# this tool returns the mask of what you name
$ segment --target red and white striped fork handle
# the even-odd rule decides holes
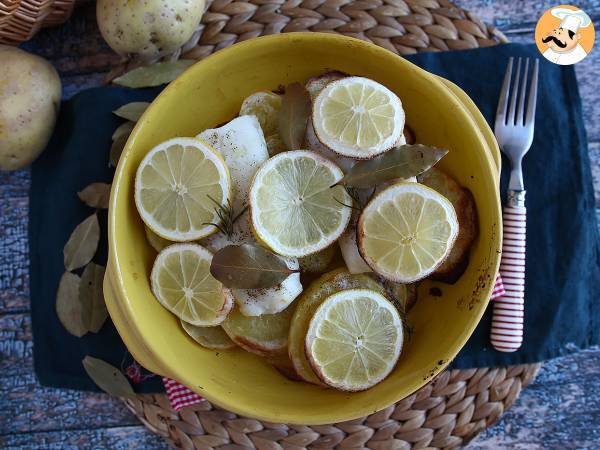
[[[496,299],[493,303],[493,313],[491,335],[491,342],[496,350],[504,352],[514,352],[520,348],[523,340],[525,268],[526,244],[526,208],[522,206],[510,206],[504,206],[503,215],[503,244],[500,271],[506,292],[503,296]]]

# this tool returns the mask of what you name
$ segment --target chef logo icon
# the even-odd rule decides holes
[[[568,5],[560,5],[546,11],[538,21],[535,32],[535,39],[537,47],[544,57],[555,64],[564,65],[571,65],[583,60],[592,49],[594,44],[595,34],[594,26],[589,16],[582,10],[576,7]]]

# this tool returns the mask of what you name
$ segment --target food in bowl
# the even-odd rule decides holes
[[[405,114],[400,99],[385,86],[367,78],[335,73],[309,79],[305,87],[291,84],[281,92],[257,92],[242,101],[240,115],[222,126],[202,131],[195,137],[170,139],[153,148],[142,161],[136,173],[135,199],[150,244],[159,252],[152,271],[152,290],[158,301],[182,321],[184,330],[200,345],[223,352],[235,345],[264,358],[292,378],[333,389],[352,391],[367,390],[385,379],[401,360],[402,348],[407,345],[406,314],[417,282],[431,275],[446,261],[460,235],[459,216],[452,201],[436,189],[417,182],[414,177],[428,171],[447,151],[418,144],[405,144]],[[456,260],[464,258],[467,239]]]

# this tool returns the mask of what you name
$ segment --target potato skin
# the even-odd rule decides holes
[[[98,25],[103,37],[112,49],[122,56],[131,55],[136,55],[149,60],[172,53],[178,49],[189,40],[199,23],[205,8],[205,0],[98,0],[96,11]]]
[[[58,74],[52,65],[42,58],[11,46],[0,45],[0,170],[14,170],[25,167],[36,159],[46,146],[52,134],[60,105],[61,85]]]

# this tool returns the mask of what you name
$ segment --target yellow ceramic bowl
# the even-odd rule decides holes
[[[501,219],[497,183],[497,149],[490,131],[477,109],[460,89],[422,70],[398,56],[374,45],[333,34],[298,33],[272,36],[247,41],[221,51],[192,67],[170,85],[151,105],[138,123],[127,144],[116,171],[110,203],[109,226],[109,265],[105,281],[105,296],[111,316],[130,351],[141,364],[157,373],[180,381],[219,406],[240,414],[269,421],[302,424],[321,424],[349,420],[375,412],[409,395],[425,384],[452,360],[470,336],[485,310],[497,271],[501,244]],[[370,390],[359,393],[346,393],[288,380],[258,358],[241,350],[215,352],[201,348],[183,332],[177,319],[155,300],[150,289],[149,277],[155,254],[146,241],[143,225],[134,205],[134,174],[143,156],[156,144],[176,136],[190,136],[235,117],[244,98],[255,91],[275,89],[280,85],[303,80],[331,69],[375,79],[396,92],[403,102],[408,122],[422,143],[448,148],[449,152],[440,165],[474,193],[479,213],[480,234],[472,250],[470,266],[456,285],[442,285],[443,297],[430,297],[428,281],[421,285],[419,301],[409,317],[414,329],[412,340],[406,345],[397,367],[387,379]]]

